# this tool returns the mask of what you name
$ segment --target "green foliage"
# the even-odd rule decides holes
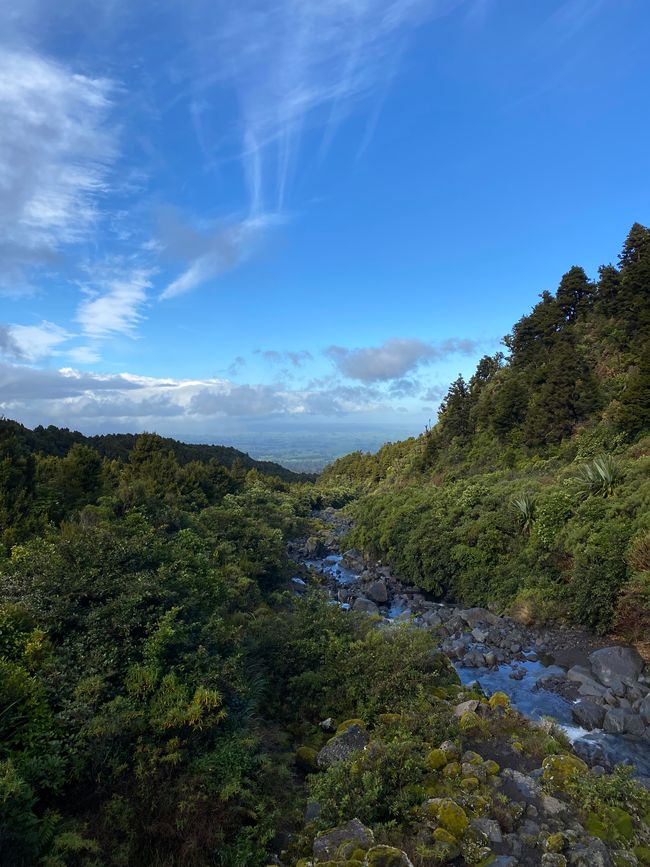
[[[602,455],[582,467],[576,477],[581,493],[586,496],[593,494],[605,497],[612,496],[622,480],[622,470],[618,461],[610,455]]]

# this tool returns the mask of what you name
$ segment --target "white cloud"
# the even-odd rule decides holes
[[[381,346],[350,349],[338,346],[331,346],[324,352],[344,376],[364,382],[376,382],[402,378],[422,364],[427,364],[456,353],[471,354],[477,350],[477,341],[453,338],[437,343],[429,343],[413,338],[392,338],[384,342]]]
[[[118,270],[113,274],[99,278],[93,288],[86,287],[87,298],[81,302],[77,310],[76,319],[80,324],[85,335],[94,338],[103,338],[120,334],[133,336],[137,325],[143,319],[142,308],[147,300],[147,290],[152,287],[151,278],[154,270],[140,267],[130,269]]]
[[[5,353],[11,357],[29,362],[34,362],[58,353],[58,347],[70,339],[71,335],[66,330],[51,322],[44,321],[39,325],[25,325],[15,324],[4,327],[11,340],[11,344],[5,348]]]
[[[288,388],[282,385],[238,384],[226,379],[164,379],[124,373],[117,375],[86,373],[74,369],[38,370],[23,364],[0,363],[0,413],[27,423],[55,423],[88,428],[106,424],[114,430],[127,425],[130,430],[157,427],[159,422],[172,419],[180,430],[230,419],[261,419],[275,417],[339,416],[345,414],[365,414],[382,409],[388,409],[384,395],[377,389],[365,386],[330,385],[313,389]]]
[[[14,294],[29,291],[31,269],[56,261],[65,246],[85,240],[93,229],[98,216],[97,199],[105,191],[107,167],[115,155],[115,142],[105,125],[111,105],[111,84],[107,80],[76,74],[69,68],[30,51],[0,49],[0,232],[0,290]]]

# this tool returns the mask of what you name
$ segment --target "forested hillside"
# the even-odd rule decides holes
[[[86,445],[99,453],[103,458],[127,460],[139,436],[129,433],[86,436],[79,432],[50,425],[46,428],[40,425],[31,430],[16,422],[6,419],[0,419],[0,436],[12,434],[22,450],[31,453],[39,453],[46,456],[65,457],[74,445]],[[229,468],[235,466],[244,470],[255,469],[262,473],[279,477],[287,481],[303,481],[312,478],[307,474],[296,473],[272,461],[259,461],[232,447],[217,445],[186,443],[166,437],[159,437],[162,446],[172,452],[181,466],[194,461],[208,462],[212,460]]]
[[[353,510],[357,522],[349,543],[391,563],[399,573],[431,593],[520,612],[525,618],[568,618],[603,632],[614,627],[633,638],[650,639],[650,377],[650,230],[635,223],[624,244],[617,265],[602,266],[595,283],[576,265],[563,276],[555,293],[545,291],[531,313],[521,318],[504,339],[504,351],[482,359],[468,383],[460,376],[450,387],[434,427],[417,439],[386,446],[375,455],[356,453],[341,459],[324,472],[322,483],[363,494]]]

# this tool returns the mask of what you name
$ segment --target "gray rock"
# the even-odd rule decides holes
[[[591,653],[589,659],[593,671],[599,681],[607,686],[611,686],[616,694],[615,684],[619,681],[636,682],[643,669],[643,659],[635,648],[624,646],[614,646],[600,649]]]
[[[497,665],[497,657],[494,651],[489,651],[485,656],[485,664],[489,667],[493,667]]]
[[[458,611],[460,618],[472,628],[481,624],[498,625],[502,623],[502,619],[487,609],[478,607]]]
[[[304,822],[309,822],[317,820],[320,816],[321,812],[321,807],[319,803],[314,801],[315,802],[308,802],[305,809],[304,818]]]
[[[604,732],[615,734],[623,734],[626,730],[626,718],[628,715],[626,711],[618,708],[610,708],[606,713],[603,725]]]
[[[625,733],[640,737],[644,735],[645,726],[640,716],[634,713],[627,712],[625,719]]]
[[[375,602],[363,597],[359,597],[354,601],[353,608],[354,611],[365,613],[370,615],[379,613],[379,610]]]
[[[602,728],[605,715],[605,709],[600,705],[588,699],[581,699],[572,706],[572,716],[574,721],[579,725],[588,730],[598,728]]]
[[[567,671],[566,676],[568,680],[581,683],[587,681],[594,681],[594,675],[591,669],[577,665],[572,667]]]
[[[460,718],[465,713],[469,711],[475,712],[479,705],[479,700],[468,700],[457,705],[454,709],[454,715]]]
[[[485,818],[480,818],[472,821],[472,827],[485,834],[489,842],[499,844],[503,842],[503,838],[500,826],[496,820]]]
[[[355,752],[361,750],[365,747],[369,739],[368,734],[359,726],[355,724],[351,726],[342,733],[330,739],[318,754],[317,759],[318,767],[327,768],[350,757]]]
[[[486,641],[488,634],[487,632],[476,627],[472,630],[471,634],[475,641],[479,643],[483,643]]]
[[[543,796],[541,804],[542,809],[548,816],[559,816],[566,813],[568,809],[567,805],[558,799],[552,796]]]
[[[366,591],[367,597],[374,602],[380,604],[386,603],[388,599],[388,593],[385,581],[380,579],[381,580],[376,580],[370,585]]]
[[[313,845],[313,854],[316,861],[330,861],[335,859],[337,851],[342,844],[348,842],[355,843],[357,847],[366,850],[374,844],[374,836],[372,831],[361,823],[359,819],[355,818],[344,825],[320,833],[315,839]]]
[[[490,867],[516,867],[519,863],[517,859],[513,856],[504,855],[500,855],[490,862]]]
[[[522,796],[527,800],[533,799],[537,797],[541,794],[541,788],[532,778],[519,771],[505,767],[501,774],[502,777],[510,780]]]
[[[602,686],[594,681],[586,681],[581,684],[578,691],[581,696],[589,696],[593,697],[606,698],[608,691],[606,687]]]
[[[650,695],[644,698],[641,703],[639,709],[640,714],[643,720],[648,724],[650,724]]]

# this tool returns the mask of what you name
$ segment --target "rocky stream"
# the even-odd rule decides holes
[[[326,588],[334,604],[383,618],[387,625],[408,621],[414,628],[435,629],[440,638],[441,649],[450,657],[463,684],[478,683],[487,696],[501,690],[508,695],[513,706],[531,719],[551,718],[564,729],[577,754],[591,766],[609,769],[618,763],[632,764],[636,776],[650,789],[650,672],[636,650],[629,646],[607,644],[583,631],[570,628],[534,629],[484,608],[469,608],[431,600],[419,589],[403,582],[384,564],[367,562],[357,550],[340,551],[340,541],[349,527],[349,521],[331,508],[317,514],[325,528],[324,533],[291,543],[289,553],[302,572],[291,580],[296,593],[308,592],[311,584]]]

